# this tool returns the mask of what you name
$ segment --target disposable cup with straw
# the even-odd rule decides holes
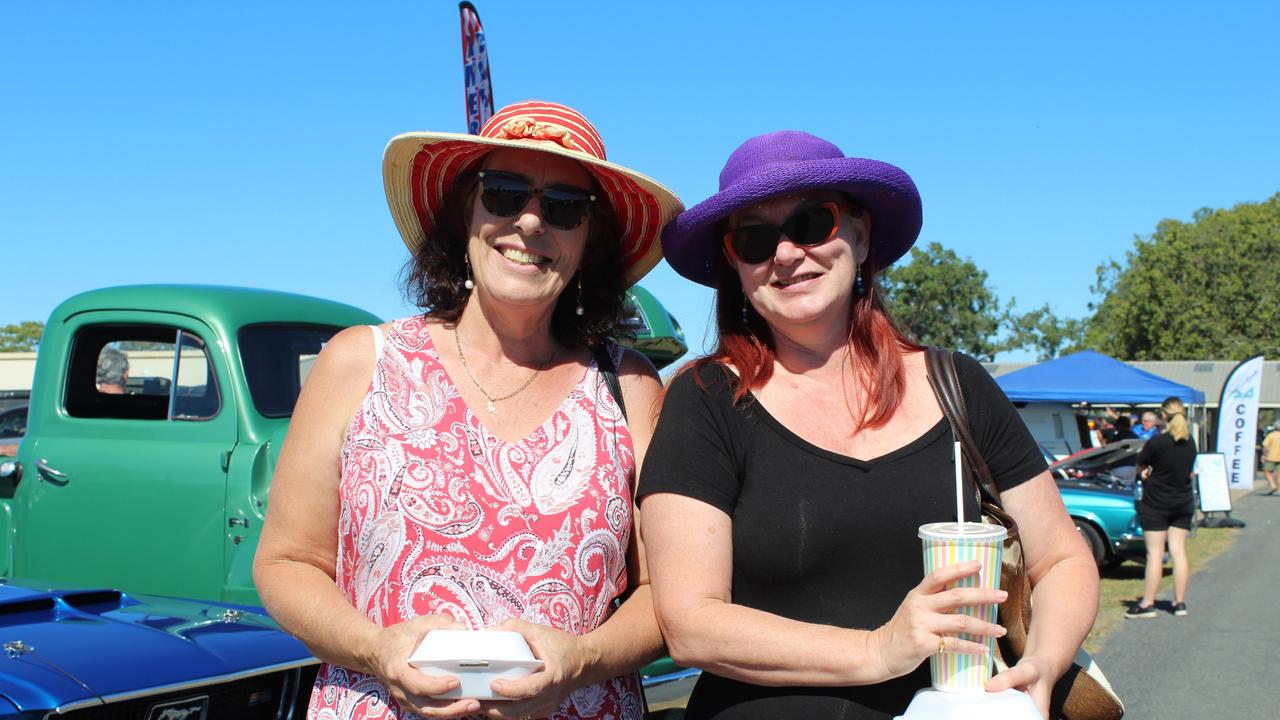
[[[1045,720],[1028,694],[1014,689],[993,693],[985,693],[985,683],[990,677],[995,643],[993,638],[985,638],[960,633],[960,638],[986,643],[989,652],[982,655],[942,652],[935,654],[930,661],[932,689],[919,689],[904,713],[895,720]],[[957,441],[954,447],[956,487],[956,523],[928,523],[918,528],[923,544],[924,569],[927,574],[940,567],[975,560],[982,562],[979,573],[956,582],[950,587],[976,587],[995,588],[999,586],[1003,541],[1008,533],[1003,527],[978,522],[969,524],[964,521],[962,459],[961,445]],[[996,619],[996,604],[959,608],[960,612],[994,623]]]
[[[919,527],[919,536],[923,542],[924,573],[928,574],[941,567],[976,560],[983,564],[977,575],[963,578],[948,587],[978,587],[995,589],[999,587],[1003,542],[1008,534],[1004,527],[977,522],[964,522],[962,459],[961,443],[956,442],[954,447],[955,459],[956,511],[957,522],[930,523]],[[948,692],[983,692],[986,681],[990,679],[995,638],[959,633],[958,638],[987,644],[988,653],[980,655],[947,651],[935,654],[930,660],[931,678],[934,688]],[[956,611],[992,623],[996,621],[996,604],[961,607]]]

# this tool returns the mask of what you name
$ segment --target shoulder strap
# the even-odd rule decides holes
[[[961,444],[971,477],[975,477],[980,501],[986,511],[999,516],[1000,521],[1010,530],[1010,536],[1016,534],[1016,524],[1003,510],[999,490],[981,452],[971,432],[965,403],[952,352],[936,346],[928,346],[926,350],[926,361],[927,377],[942,410],[951,425],[956,438]]]
[[[627,420],[627,412],[616,368],[606,346],[595,345],[590,347],[598,369],[603,377],[612,397],[622,413],[623,419]]]

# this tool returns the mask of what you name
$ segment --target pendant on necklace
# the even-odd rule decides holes
[[[490,414],[497,414],[497,407],[493,400],[487,400],[487,409]]]

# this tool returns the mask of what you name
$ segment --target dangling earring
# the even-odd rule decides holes
[[[749,309],[750,305],[748,297],[743,292],[743,301],[741,313],[741,318],[744,325],[747,325],[749,321]]]
[[[464,254],[464,262],[466,271],[466,275],[464,283],[464,287],[468,290],[474,289],[474,283],[471,277],[471,269],[469,261],[469,254]]]
[[[575,311],[576,315],[580,317],[584,315],[584,310],[582,296],[582,288],[581,273],[578,274],[577,291],[577,303]]]
[[[865,295],[865,290],[862,275],[862,266],[860,264],[856,266],[855,287],[858,296],[861,297]]]

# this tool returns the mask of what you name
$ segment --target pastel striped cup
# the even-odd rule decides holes
[[[1005,527],[990,524],[945,522],[927,524],[919,527],[919,536],[923,542],[924,571],[926,575],[939,568],[973,560],[983,561],[979,575],[965,578],[947,587],[981,587],[994,589],[999,587],[1003,542],[1007,535]],[[991,676],[992,659],[995,651],[995,639],[990,637],[985,639],[989,652],[985,655],[978,655],[946,652],[933,655],[930,659],[931,681],[935,689],[948,692],[985,692],[985,683]],[[992,623],[996,621],[997,605],[964,606],[957,611]],[[959,632],[960,639],[983,642],[984,638]]]

